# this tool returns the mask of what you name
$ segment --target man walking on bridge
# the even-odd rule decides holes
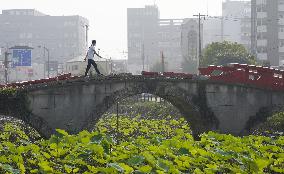
[[[85,77],[86,77],[91,66],[92,64],[95,69],[98,75],[102,75],[99,70],[98,71],[97,65],[94,60],[94,55],[96,55],[101,58],[102,58],[95,50],[96,40],[92,40],[92,44],[89,48],[85,58],[84,60],[85,62],[87,58],[88,59],[88,63],[85,73]]]

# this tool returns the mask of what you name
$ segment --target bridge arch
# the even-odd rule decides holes
[[[121,90],[115,91],[109,95],[105,96],[102,102],[96,106],[97,107],[93,111],[85,121],[85,125],[82,126],[90,131],[101,117],[105,113],[113,106],[118,102],[123,99],[144,93],[147,93],[155,95],[167,101],[177,108],[186,120],[190,123],[192,132],[194,137],[197,138],[199,134],[213,129],[208,128],[208,123],[202,118],[202,114],[198,105],[196,105],[193,100],[195,98],[185,90],[177,86],[168,83],[164,84],[157,84],[145,85],[145,84],[138,86],[125,88]]]
[[[181,113],[191,124],[191,129],[195,135],[210,130],[217,130],[222,133],[228,133],[236,135],[240,135],[246,128],[250,120],[259,120],[258,112],[263,108],[268,108],[284,106],[284,93],[281,91],[276,91],[266,90],[244,85],[219,83],[210,81],[151,77],[132,76],[128,77],[106,77],[101,79],[68,81],[63,83],[49,84],[51,85],[32,86],[24,90],[27,100],[19,100],[14,98],[0,97],[0,113],[4,115],[9,115],[20,119],[28,123],[42,134],[46,136],[51,135],[56,128],[64,129],[71,133],[76,133],[93,125],[111,106],[121,99],[138,94],[145,93],[150,93],[165,99],[175,106]],[[18,107],[22,108],[25,113],[14,111]],[[12,103],[10,108],[6,107],[7,100]],[[7,110],[14,112],[10,114],[5,114]]]
[[[31,116],[31,115],[27,117],[28,116],[23,117],[18,115],[12,114],[13,115],[6,114],[4,115],[0,115],[2,118],[3,123],[14,123],[14,122],[18,125],[23,126],[22,129],[29,137],[32,140],[36,140],[39,138],[38,135],[38,133],[41,137],[46,138],[47,138],[51,135],[50,134],[46,134],[46,132],[51,133],[55,133],[55,131],[49,126],[48,122],[47,122],[41,118],[35,115]],[[32,133],[36,133],[35,135]]]

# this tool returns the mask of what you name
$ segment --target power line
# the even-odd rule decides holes
[[[252,16],[242,16],[244,17],[238,16],[234,16],[230,15],[232,16],[207,16],[207,19],[220,19],[234,21],[246,20],[251,22],[252,21],[254,20],[250,17]],[[284,18],[265,18],[261,20],[264,21],[273,22],[274,20],[276,21],[280,21],[282,19],[284,19]]]

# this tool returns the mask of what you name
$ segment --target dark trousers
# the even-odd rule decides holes
[[[85,76],[87,76],[88,72],[91,67],[92,64],[95,69],[98,75],[99,73],[100,75],[100,72],[97,67],[97,65],[93,59],[88,59],[88,64],[86,69]]]

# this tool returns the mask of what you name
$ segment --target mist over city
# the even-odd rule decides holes
[[[258,173],[273,174],[284,173],[284,34],[284,0],[102,0],[1,0],[0,5],[0,173],[75,173],[90,174],[94,173],[111,174],[170,174],[191,173],[197,174],[250,173]]]
[[[176,4],[169,1],[156,1],[150,0],[130,1],[114,2],[110,0],[102,2],[88,1],[81,3],[78,1],[59,1],[57,8],[50,7],[53,1],[41,1],[29,0],[24,2],[16,0],[1,2],[1,24],[1,57],[2,67],[3,69],[5,58],[5,51],[9,48],[16,46],[27,46],[31,48],[31,56],[29,62],[29,66],[21,65],[14,66],[18,63],[9,62],[8,78],[9,82],[13,82],[43,78],[48,76],[47,67],[50,64],[49,68],[50,77],[65,72],[70,72],[75,75],[82,75],[85,67],[82,65],[77,72],[72,72],[72,67],[67,67],[67,61],[83,60],[87,50],[91,43],[94,39],[98,41],[96,49],[105,59],[100,59],[102,64],[109,64],[111,60],[121,60],[116,64],[123,64],[127,66],[129,57],[130,62],[137,61],[133,66],[131,62],[129,67],[119,67],[120,71],[138,74],[142,67],[135,67],[142,63],[142,40],[144,40],[144,67],[150,68],[156,63],[161,51],[166,48],[158,48],[158,44],[162,45],[166,42],[171,42],[171,39],[175,40],[173,44],[181,45],[181,39],[178,33],[181,33],[181,25],[184,20],[197,18],[195,14],[201,13],[207,16],[206,20],[218,16],[222,16],[222,0],[215,0],[215,2],[206,0],[200,1],[187,1],[183,0]],[[151,13],[157,13],[151,15],[155,21],[148,24],[142,21],[139,25],[145,25],[145,30],[155,29],[147,37],[134,41],[132,35],[141,35],[142,31],[131,31],[135,14],[131,14],[131,9],[145,12],[153,7]],[[151,34],[158,35],[160,29],[165,33],[171,30],[178,30],[168,35],[174,35],[178,38],[168,38],[163,39],[161,35],[153,41],[148,39]],[[162,26],[163,21],[171,25],[179,25],[179,28],[165,29]],[[177,53],[173,50],[170,54],[176,54],[178,59],[181,59],[181,48],[176,47]],[[137,42],[136,45],[140,43],[139,50],[132,52],[132,42]],[[11,54],[7,61],[17,61]],[[4,73],[1,77],[1,84],[5,83]],[[221,35],[221,29],[211,36]],[[173,65],[180,72],[180,65]],[[137,16],[137,19],[147,16],[141,13],[141,17]],[[170,61],[173,56],[166,55]],[[77,69],[77,66],[70,63],[73,68]],[[101,65],[105,68],[111,69],[111,67]],[[112,73],[108,70],[105,70],[107,74]],[[148,55],[153,52],[156,55]],[[181,63],[180,60],[174,64]],[[49,64],[48,63],[48,52],[49,54]],[[8,52],[13,52],[10,48]],[[127,51],[130,47],[130,53]],[[169,65],[171,62],[166,61]],[[109,6],[110,2],[113,6]],[[207,42],[211,42],[210,38]],[[153,47],[151,51],[149,47]]]

